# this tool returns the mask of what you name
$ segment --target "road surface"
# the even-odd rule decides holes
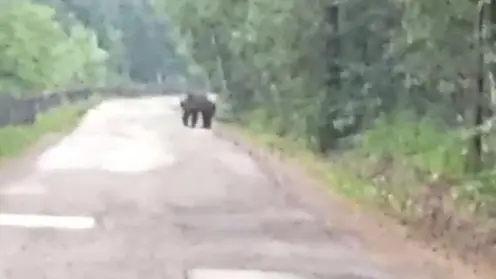
[[[159,278],[229,279],[246,278],[311,278],[378,279],[391,278],[366,260],[359,250],[326,234],[318,220],[303,208],[287,201],[280,188],[271,187],[271,181],[249,156],[232,144],[214,135],[210,130],[183,128],[176,110],[178,100],[173,97],[156,97],[140,99],[122,99],[107,101],[89,111],[76,130],[32,160],[25,160],[17,170],[1,175],[0,202],[0,278],[101,279],[120,278],[152,279]],[[288,274],[266,273],[232,271],[243,269],[272,271]]]

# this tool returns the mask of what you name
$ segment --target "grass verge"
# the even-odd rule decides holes
[[[16,156],[23,153],[28,148],[35,143],[42,137],[47,134],[55,132],[64,132],[76,125],[80,118],[86,111],[88,109],[94,105],[94,102],[90,101],[73,105],[68,105],[54,108],[44,113],[38,115],[36,123],[33,125],[9,126],[0,128],[0,158],[8,158]]]
[[[437,249],[454,252],[467,262],[483,261],[496,262],[496,173],[491,169],[475,176],[463,173],[464,143],[447,128],[427,118],[419,121],[406,113],[397,115],[392,118],[381,118],[375,123],[374,127],[363,134],[359,143],[354,149],[325,158],[308,150],[304,141],[278,136],[269,129],[264,129],[260,122],[241,125],[229,124],[231,128],[248,140],[266,147],[284,157],[297,163],[311,175],[321,181],[331,191],[353,200],[364,207],[374,207],[397,219],[401,224],[406,225],[417,239],[435,245]]]

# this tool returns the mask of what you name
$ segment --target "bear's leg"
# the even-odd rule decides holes
[[[212,116],[211,112],[207,110],[203,110],[202,113],[203,128],[205,129],[209,129],[211,128]]]
[[[196,125],[198,120],[198,112],[197,110],[193,110],[191,113],[192,119],[192,126],[193,128],[197,126]]]
[[[188,123],[189,117],[191,113],[189,111],[185,110],[183,110],[182,119],[183,125],[187,127],[188,125]]]

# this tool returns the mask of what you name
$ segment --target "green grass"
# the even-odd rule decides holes
[[[93,103],[90,101],[88,102],[75,105],[68,105],[52,109],[42,114],[38,115],[37,121],[34,125],[16,126],[9,126],[0,128],[0,158],[13,157],[23,153],[28,148],[37,142],[42,137],[47,134],[55,132],[64,132],[76,125],[82,115]]]
[[[329,190],[330,194],[337,194],[347,199],[357,208],[379,210],[394,218],[430,242],[444,243],[448,249],[452,248],[461,255],[469,253],[483,255],[490,246],[483,249],[467,250],[465,244],[475,239],[483,243],[490,243],[496,234],[495,222],[496,202],[496,172],[491,162],[486,162],[487,169],[477,174],[466,173],[464,169],[466,142],[457,130],[445,126],[431,118],[418,119],[408,112],[401,112],[389,117],[379,118],[370,129],[362,133],[358,144],[353,149],[325,158],[313,152],[306,143],[297,137],[279,137],[273,127],[273,120],[265,123],[261,117],[252,116],[240,124],[229,124],[232,129],[248,141],[268,148],[280,156],[297,164]],[[495,152],[493,147],[488,153]]]
[[[449,184],[450,189],[447,193],[458,211],[476,206],[482,211],[477,214],[488,215],[484,212],[496,211],[496,173],[492,169],[475,176],[464,172],[465,155],[463,151],[466,144],[456,131],[437,122],[432,118],[416,119],[412,113],[400,112],[391,117],[380,117],[372,127],[361,135],[361,140],[355,149],[325,159],[311,151],[306,143],[293,137],[280,137],[273,132],[271,123],[265,123],[259,116],[248,117],[249,121],[236,127],[245,137],[269,148],[295,161],[327,185],[329,190],[359,202],[374,204],[403,219],[423,218],[414,215],[423,210],[417,201],[432,184]]]
[[[391,156],[398,160],[404,161],[413,166],[431,174],[446,174],[452,177],[464,176],[465,156],[462,151],[466,145],[462,138],[457,134],[457,130],[451,130],[440,123],[436,122],[431,118],[416,119],[410,112],[402,112],[390,117],[384,117],[377,119],[372,129],[365,133],[362,142],[361,150],[364,155],[378,157]]]

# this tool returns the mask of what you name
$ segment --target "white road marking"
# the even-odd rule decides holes
[[[306,279],[303,277],[288,273],[273,272],[269,272],[258,270],[247,270],[213,269],[194,269],[188,272],[187,279]]]
[[[91,217],[73,216],[60,216],[40,215],[18,214],[0,214],[0,226],[22,227],[29,228],[46,228],[67,229],[71,230],[84,229],[89,229],[95,227],[95,219]]]

